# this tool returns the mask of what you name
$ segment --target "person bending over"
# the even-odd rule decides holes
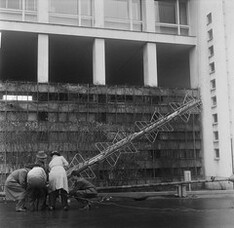
[[[18,169],[12,172],[7,178],[5,184],[5,189],[6,199],[11,200],[17,201],[16,207],[16,211],[18,212],[22,212],[26,211],[25,205],[25,201],[27,193],[26,191],[27,185],[27,175],[31,167],[28,167],[24,168]]]
[[[45,171],[39,164],[35,164],[33,168],[28,172],[27,179],[27,193],[29,206],[29,210],[32,211],[36,210],[36,211],[45,209],[46,205],[47,187],[46,188],[47,182],[47,176]]]

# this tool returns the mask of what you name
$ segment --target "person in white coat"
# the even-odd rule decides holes
[[[68,166],[69,165],[67,161],[64,157],[60,155],[60,153],[56,151],[52,151],[50,155],[51,155],[52,158],[49,164],[49,209],[54,211],[57,197],[61,196],[62,206],[64,210],[68,210],[68,182],[66,172],[66,170],[65,170]]]

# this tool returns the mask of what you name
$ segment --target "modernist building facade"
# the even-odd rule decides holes
[[[202,158],[205,177],[214,176],[227,177],[233,172],[234,93],[233,88],[234,62],[233,46],[234,30],[231,25],[234,3],[230,0],[139,0],[68,0],[64,1],[54,0],[0,0],[1,58],[1,69],[0,80],[5,81],[23,81],[43,83],[75,83],[99,85],[120,86],[124,85],[154,87],[170,89],[178,88],[183,89],[199,89],[202,102],[201,124],[202,128]]]
[[[233,171],[233,88],[233,61],[234,61],[232,48],[233,44],[233,29],[230,22],[233,20],[233,15],[234,5],[232,1],[209,1],[200,2],[199,12],[198,35],[198,50],[199,86],[201,90],[203,103],[203,123],[204,151],[205,171],[207,175],[218,174],[222,176],[226,176]]]

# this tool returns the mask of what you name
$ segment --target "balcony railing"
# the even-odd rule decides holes
[[[118,29],[134,31],[142,31],[142,26],[143,22],[138,20],[123,19],[117,18],[113,18],[107,17],[109,18],[105,18],[105,22],[104,27],[107,28]]]
[[[175,24],[167,23],[162,23],[156,22],[155,25],[155,32],[158,33],[170,34],[177,35],[181,35],[188,36],[189,34],[189,30],[190,26],[188,25]]]
[[[79,26],[83,26],[92,27],[94,23],[94,18],[95,17],[86,15],[68,14],[54,13],[50,12],[49,15],[49,23],[59,24],[70,25]]]

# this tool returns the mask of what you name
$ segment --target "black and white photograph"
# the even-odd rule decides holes
[[[0,0],[0,228],[198,228],[234,228],[234,25],[234,0]]]

